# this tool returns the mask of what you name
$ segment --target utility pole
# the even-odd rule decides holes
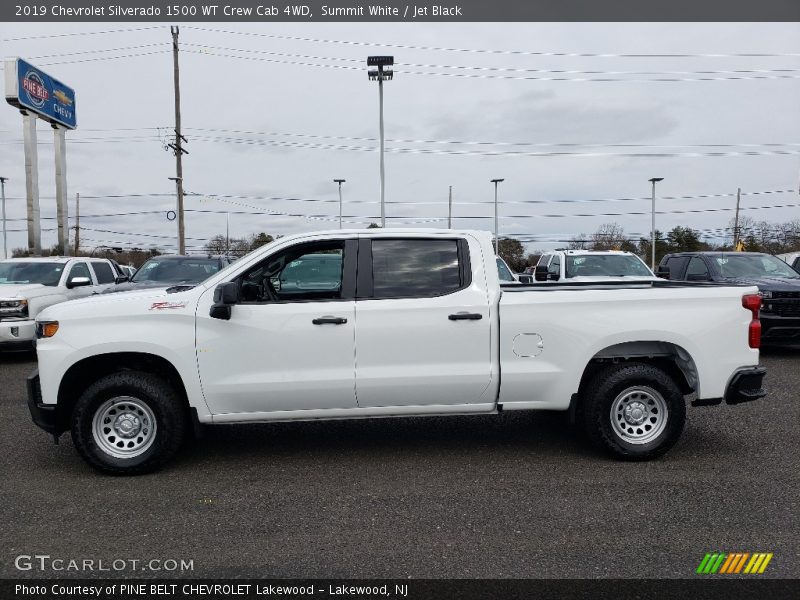
[[[76,214],[75,237],[75,246],[74,255],[78,256],[80,245],[80,194],[76,192]]]
[[[452,185],[450,185],[449,188],[448,212],[448,229],[452,229]]]
[[[5,182],[9,179],[5,177],[0,177],[0,187],[2,199],[2,219],[3,239],[4,259],[8,259],[7,242],[6,217]]]
[[[739,216],[740,202],[741,188],[737,188],[737,197],[735,213],[735,218],[733,236],[734,234],[733,249],[734,251],[738,250],[739,241],[740,237],[739,230]]]
[[[334,179],[333,181],[338,184],[339,200],[339,229],[342,229],[342,205],[343,207],[342,198],[342,184],[347,180],[343,179]]]
[[[505,180],[501,178],[499,179],[492,179],[491,181],[494,185],[494,190],[495,194],[494,203],[495,237],[495,254],[499,256],[499,228],[498,205],[498,184]]]
[[[182,146],[182,142],[187,142],[181,133],[180,95],[179,62],[178,54],[179,50],[178,42],[179,30],[178,26],[171,26],[171,30],[173,50],[175,115],[175,144],[167,144],[173,151],[176,157],[176,174],[177,202],[178,254],[185,254],[184,202],[184,196],[182,166],[182,154],[189,154]]]

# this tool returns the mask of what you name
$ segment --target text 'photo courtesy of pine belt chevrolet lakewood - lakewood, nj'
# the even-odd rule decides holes
[[[38,370],[28,378],[29,409],[36,424],[56,437],[70,430],[77,450],[90,465],[109,473],[139,473],[154,470],[169,461],[184,442],[207,425],[398,416],[486,414],[526,410],[566,411],[600,449],[625,460],[647,460],[666,453],[682,435],[688,405],[733,405],[762,398],[765,369],[759,366],[761,296],[756,285],[673,281],[654,278],[644,264],[631,264],[635,276],[577,281],[503,282],[489,233],[452,230],[362,229],[300,234],[279,238],[194,284],[97,295],[49,306],[36,315]],[[708,410],[736,410],[720,406]]]

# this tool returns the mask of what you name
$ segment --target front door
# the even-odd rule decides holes
[[[208,290],[199,300],[197,318],[197,360],[204,395],[212,413],[234,419],[258,418],[260,414],[290,411],[355,408],[355,265],[357,244],[355,240],[331,240],[323,242],[300,243],[278,251],[234,279],[239,285],[240,301],[232,307],[230,321],[210,317],[209,310],[213,302],[213,289]]]

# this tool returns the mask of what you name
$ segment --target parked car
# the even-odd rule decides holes
[[[127,277],[129,280],[133,276],[136,270],[133,266],[127,265],[121,265],[117,264],[117,267],[120,272],[122,276]]]
[[[763,345],[800,345],[800,274],[781,260],[768,254],[744,252],[685,252],[665,255],[657,268],[661,275],[671,280],[679,281],[731,283],[757,285],[763,298],[761,310]]]
[[[800,272],[800,252],[793,252],[791,253],[781,254],[776,256],[788,264],[796,271]]]
[[[632,279],[648,281],[656,279],[653,273],[639,257],[629,252],[619,251],[562,250],[543,254],[540,258],[535,270],[535,277],[537,281],[601,282],[613,279],[621,279],[628,280]]]
[[[54,304],[98,293],[115,285],[118,274],[111,261],[105,259],[85,258],[17,258],[0,261],[0,349],[32,349],[36,339],[34,318],[45,308]]]
[[[499,278],[502,283],[519,283],[519,279],[511,270],[508,266],[506,262],[499,256],[495,256],[498,272]]]
[[[702,286],[664,281],[622,281],[576,287],[560,283],[531,286],[501,284],[490,234],[469,231],[375,229],[290,235],[258,249],[194,287],[183,291],[149,290],[134,294],[105,295],[50,307],[38,316],[38,371],[28,378],[28,403],[34,422],[56,437],[70,429],[76,450],[93,467],[111,473],[137,473],[155,469],[171,458],[197,423],[212,424],[402,416],[485,414],[522,410],[570,410],[596,444],[622,459],[645,460],[663,454],[679,440],[686,419],[686,395],[693,394],[692,405],[732,404],[761,398],[764,369],[759,366],[758,289],[754,286]],[[305,268],[290,295],[268,283],[306,258],[316,262],[321,254],[340,255],[342,267],[333,285],[318,286],[320,274]]]
[[[108,293],[150,288],[168,288],[176,286],[195,286],[231,263],[230,258],[223,256],[212,256],[160,255],[147,260],[135,273],[129,280],[107,290]]]

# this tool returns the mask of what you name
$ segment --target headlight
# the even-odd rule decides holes
[[[58,321],[36,321],[36,335],[37,339],[53,337],[56,333],[58,331],[59,325]]]
[[[770,291],[761,291],[760,293],[761,297],[765,299],[769,299],[772,298],[772,292]]]
[[[28,315],[28,301],[25,299],[20,299],[18,300],[0,300],[0,318],[26,318]]]

